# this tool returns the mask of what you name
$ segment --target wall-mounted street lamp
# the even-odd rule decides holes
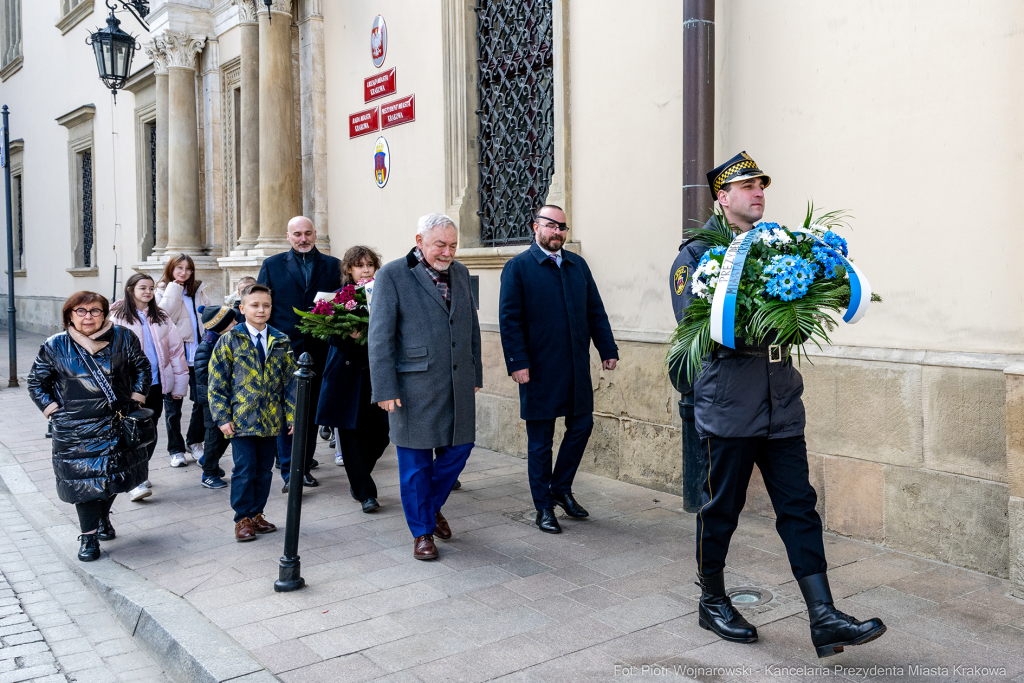
[[[120,29],[120,22],[115,15],[116,4],[112,5],[110,0],[104,0],[110,12],[106,28],[98,29],[86,39],[86,43],[92,46],[94,51],[100,78],[111,91],[116,105],[116,91],[123,88],[131,72],[131,64],[135,51],[140,47],[134,36]],[[149,31],[144,19],[149,13],[148,0],[114,0],[135,17]]]
[[[268,22],[272,23],[272,15],[271,8],[274,0],[263,0],[264,3],[268,11]]]

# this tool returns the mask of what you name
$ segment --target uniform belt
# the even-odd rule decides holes
[[[789,355],[790,349],[790,345],[770,345],[766,348],[730,349],[726,347],[717,347],[713,354],[715,358],[723,359],[730,358],[767,358],[770,363],[781,362]]]

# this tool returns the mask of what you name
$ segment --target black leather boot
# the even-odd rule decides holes
[[[845,646],[864,644],[881,636],[886,630],[886,626],[878,618],[861,622],[835,608],[826,573],[821,573],[802,578],[798,582],[808,608],[812,641],[819,658],[827,657],[842,652]]]
[[[83,534],[78,537],[81,542],[80,549],[78,553],[78,560],[85,562],[94,561],[100,557],[100,545],[96,533],[90,534]]]
[[[698,584],[702,589],[699,607],[699,623],[700,627],[713,632],[727,641],[747,643],[756,642],[758,638],[756,628],[745,619],[733,606],[725,591],[724,578],[724,571],[711,575],[703,575],[698,572]]]
[[[102,541],[108,541],[116,538],[116,532],[110,521],[109,513],[100,518],[96,533],[97,538]]]

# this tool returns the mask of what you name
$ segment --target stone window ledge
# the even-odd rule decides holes
[[[26,277],[27,275],[26,270],[24,269],[17,269],[13,272],[14,277]]]
[[[21,54],[0,70],[0,81],[5,81],[12,75],[21,69],[24,60],[22,55]]]
[[[66,271],[74,277],[93,277],[98,276],[98,268],[96,267],[87,268],[81,267],[69,268]]]
[[[54,25],[61,31],[62,35],[66,34],[87,16],[94,12],[94,0],[85,0],[70,11]]]
[[[486,269],[501,269],[508,260],[529,249],[530,244],[495,247],[473,247],[458,249],[456,253],[456,260],[468,268],[477,270]],[[563,249],[579,255],[581,251],[581,242],[571,241],[564,244]]]

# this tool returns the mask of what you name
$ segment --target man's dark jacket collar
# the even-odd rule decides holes
[[[535,240],[531,244],[529,251],[540,265],[541,265],[550,258]],[[574,263],[575,255],[571,255],[571,253],[562,246],[561,251],[562,263]]]
[[[284,260],[287,269],[289,273],[300,287],[304,291],[316,281],[325,266],[325,261],[324,257],[314,245],[310,253],[313,259],[313,267],[308,287],[302,273],[299,261],[299,254],[293,248],[286,252]]]

